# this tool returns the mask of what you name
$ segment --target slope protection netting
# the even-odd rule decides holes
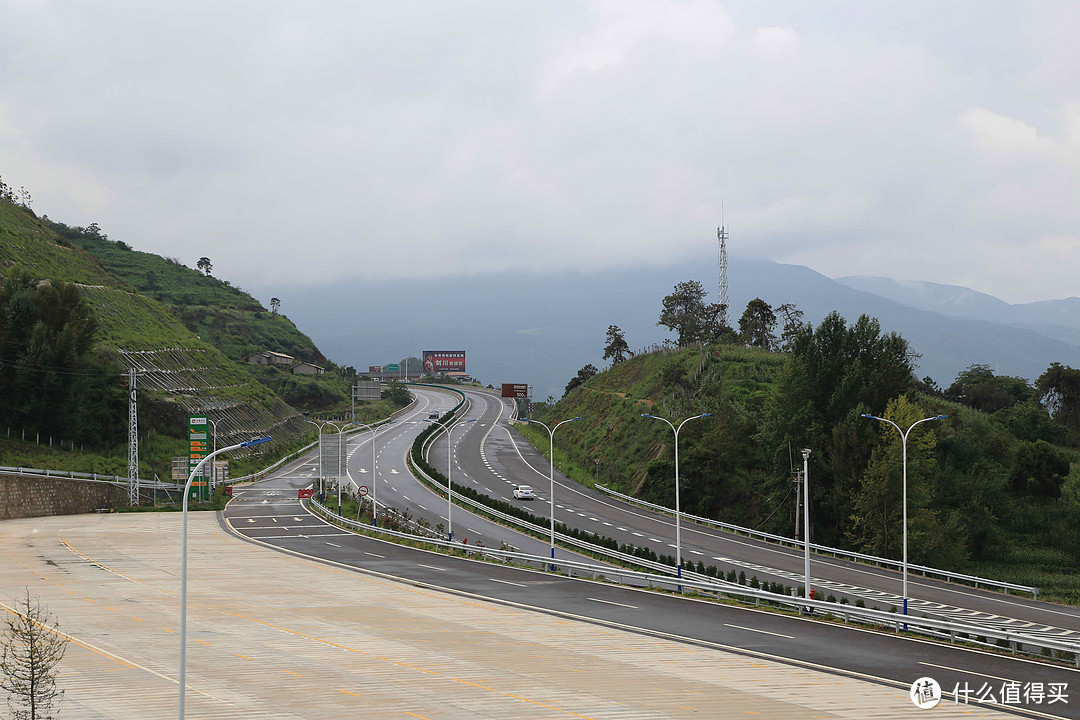
[[[228,390],[242,390],[254,382],[221,384],[221,368],[213,366],[207,350],[187,348],[166,348],[158,350],[118,350],[127,368],[135,369],[138,375],[137,387],[163,393],[176,402],[189,414],[206,414],[216,425],[218,448],[265,435],[285,440],[303,434],[306,426],[298,412],[279,398],[269,393],[260,392],[257,399],[232,398]]]

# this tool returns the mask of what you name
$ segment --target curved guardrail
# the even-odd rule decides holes
[[[973,584],[978,589],[980,586],[1031,593],[1037,600],[1038,588],[996,580],[909,563],[908,570],[916,572],[924,576],[933,576],[952,581],[959,580]],[[803,545],[800,541],[770,533],[681,512],[681,517],[702,524],[764,541],[801,549]],[[810,548],[815,552],[831,555],[840,558],[846,558],[896,569],[902,569],[903,562],[822,545],[810,542]],[[620,493],[597,483],[596,489],[620,500],[666,514],[674,516],[675,512],[673,509]]]
[[[565,569],[562,574],[573,576],[572,570],[586,573],[596,580],[614,577],[627,584],[626,580],[635,580],[640,585],[684,592],[687,588],[704,593],[715,593],[719,601],[723,595],[747,599],[760,606],[763,601],[803,613],[808,611],[842,619],[845,623],[854,621],[862,624],[889,627],[900,633],[902,629],[922,635],[992,647],[990,640],[1005,642],[1010,650],[1031,655],[1046,655],[1054,652],[1070,654],[1075,665],[1080,668],[1080,643],[1029,635],[1006,628],[988,627],[931,617],[909,615],[774,593],[712,578],[674,577],[668,574],[660,575],[616,567],[596,565],[571,560],[557,559],[554,566]],[[313,499],[311,504],[342,527],[424,543],[454,551],[477,554],[506,562],[517,561],[544,570],[552,566],[552,558],[524,553],[465,544],[378,528],[340,516]]]

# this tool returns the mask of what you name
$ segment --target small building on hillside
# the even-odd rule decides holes
[[[295,365],[292,370],[293,374],[320,376],[324,374],[325,370],[323,367],[307,362],[302,362]]]
[[[292,356],[282,353],[270,351],[261,351],[245,357],[246,362],[250,364],[268,365],[275,366],[291,366],[295,360]]]

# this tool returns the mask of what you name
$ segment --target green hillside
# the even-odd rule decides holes
[[[17,265],[24,267],[41,277],[49,277],[58,280],[111,287],[124,287],[124,283],[112,275],[91,255],[82,251],[75,245],[58,237],[47,222],[38,218],[30,211],[4,199],[0,199],[0,274],[7,274],[11,268]]]
[[[1075,571],[1080,555],[1080,434],[1061,407],[1079,401],[1060,386],[1050,405],[1059,409],[1052,418],[1040,400],[1040,391],[1015,378],[987,376],[981,365],[946,392],[920,384],[911,373],[911,358],[901,337],[880,334],[873,320],[848,326],[832,315],[818,329],[804,327],[791,353],[775,353],[729,344],[643,354],[617,364],[574,389],[539,418],[549,425],[579,416],[583,419],[562,425],[554,438],[559,469],[585,484],[594,482],[674,508],[673,432],[665,422],[642,417],[642,412],[664,417],[676,423],[703,412],[713,415],[686,423],[679,436],[680,501],[685,512],[791,536],[794,529],[795,495],[792,471],[802,469],[801,448],[809,447],[812,520],[816,542],[897,558],[901,548],[901,459],[898,433],[882,423],[860,417],[865,413],[886,416],[906,428],[919,419],[945,413],[948,419],[921,425],[908,442],[909,552],[912,562],[981,572],[1007,580],[1038,585],[1052,598],[1080,602],[1080,578]],[[550,441],[544,429],[523,423],[516,426],[546,455]],[[992,413],[980,410],[989,391],[995,399]],[[977,376],[966,389],[962,381]]]
[[[80,228],[47,221],[60,237],[87,251],[113,276],[138,292],[161,303],[191,331],[221,351],[232,360],[241,361],[252,353],[267,349],[288,354],[302,361],[325,364],[326,359],[310,339],[285,316],[271,313],[249,294],[225,281],[186,266],[177,260],[131,249],[127,244],[110,240],[98,228]]]
[[[171,456],[186,453],[185,428],[188,413],[206,413],[217,423],[218,445],[271,434],[278,442],[259,448],[272,453],[309,433],[301,413],[275,392],[279,390],[301,408],[318,410],[343,405],[348,397],[348,381],[333,372],[319,378],[294,376],[286,370],[249,365],[237,360],[252,352],[268,348],[317,362],[325,360],[313,343],[285,318],[266,312],[253,298],[224,282],[173,262],[111,241],[96,229],[72,228],[37,217],[29,209],[0,198],[0,390],[0,405],[7,429],[0,444],[0,463],[112,472],[126,465],[127,403],[124,373],[133,368],[139,372],[139,429],[151,451],[141,454],[140,475],[169,477]],[[149,275],[150,294],[140,293]]]

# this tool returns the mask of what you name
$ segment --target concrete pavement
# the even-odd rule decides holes
[[[945,701],[932,711],[920,711],[909,701],[907,690],[459,596],[283,554],[238,540],[222,531],[213,513],[194,513],[189,517],[188,718],[418,718],[430,720],[546,718],[801,718],[1011,717],[997,711]],[[26,587],[50,609],[72,641],[61,667],[61,684],[67,691],[60,718],[121,720],[176,717],[177,694],[180,515],[176,514],[115,514],[12,520],[0,525],[0,597],[6,605]]]

